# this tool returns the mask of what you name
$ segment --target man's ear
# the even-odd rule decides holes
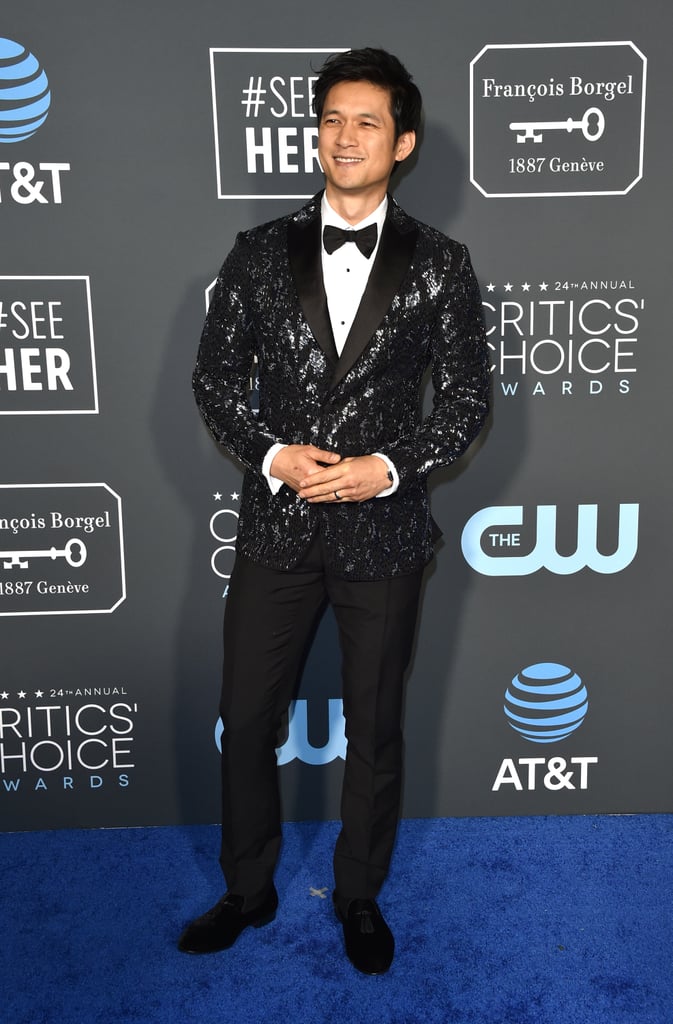
[[[405,160],[414,150],[416,143],[416,135],[415,131],[409,131],[403,133],[399,136],[395,145],[395,159],[399,162]]]

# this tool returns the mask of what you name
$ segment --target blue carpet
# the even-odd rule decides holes
[[[233,949],[207,958],[178,954],[175,944],[182,925],[217,899],[223,890],[215,859],[219,834],[215,826],[6,834],[0,837],[2,872],[0,1020],[5,1024],[165,1024],[263,1022],[267,1024],[361,1024],[670,1024],[673,1020],[673,914],[671,896],[673,815],[628,817],[549,817],[404,821],[390,878],[379,901],[397,938],[396,959],[388,976],[369,978],[357,974],[343,956],[340,930],[331,911],[331,853],[338,826],[334,823],[288,823],[277,883],[282,905],[274,924],[244,933]],[[328,899],[310,893],[326,887]]]

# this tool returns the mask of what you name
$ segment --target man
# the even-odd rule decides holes
[[[224,622],[225,664],[222,697],[222,867],[229,890],[221,901],[182,933],[180,949],[197,953],[229,948],[247,925],[261,926],[274,918],[278,902],[272,876],[280,845],[281,821],[275,753],[279,725],[291,699],[308,637],[326,598],[333,606],[341,644],[347,747],[341,806],[342,828],[334,851],[334,907],[344,931],[346,951],[354,966],[368,975],[386,972],[393,959],[394,939],[375,901],[388,869],[398,821],[402,766],[402,680],[411,654],[422,575],[437,534],[428,506],[426,479],[430,471],[458,459],[478,433],[487,413],[487,363],[479,293],[466,248],[406,215],[387,193],[391,172],[413,152],[421,113],[421,96],[401,62],[383,50],[363,49],[329,57],[314,87],[325,190],[297,213],[240,234],[219,276],[203,333],[194,380],[196,399],[214,438],[245,464],[236,558]],[[421,423],[419,391],[427,363],[432,363],[435,407]],[[259,414],[251,412],[246,391],[254,355],[258,360]]]

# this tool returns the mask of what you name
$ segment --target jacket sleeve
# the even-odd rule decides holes
[[[272,445],[281,440],[272,433],[251,409],[249,401],[249,385],[256,345],[250,298],[252,286],[249,269],[251,253],[245,234],[240,233],[218,276],[202,333],[193,380],[196,402],[214,439],[236,457],[247,467],[260,472],[264,456]]]
[[[462,455],[479,433],[488,414],[490,385],[487,348],[480,292],[466,246],[455,243],[449,251],[450,261],[444,272],[444,280],[439,289],[440,301],[431,330],[432,381],[434,392],[432,410],[413,434],[403,437],[382,449],[393,462],[399,476],[401,491],[435,469],[452,463]]]

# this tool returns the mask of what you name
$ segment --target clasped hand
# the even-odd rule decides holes
[[[338,502],[361,502],[372,498],[390,486],[386,463],[375,455],[341,458],[337,453],[319,449],[312,445],[288,445],[277,453],[270,467],[271,475],[281,480],[293,489],[300,497],[311,503]]]

